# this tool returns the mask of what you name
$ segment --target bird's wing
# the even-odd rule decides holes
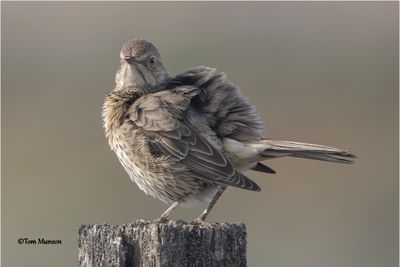
[[[215,148],[207,141],[199,135],[194,127],[186,118],[185,112],[189,105],[192,97],[198,94],[199,90],[195,87],[178,87],[171,90],[157,92],[143,96],[132,104],[128,112],[129,120],[142,129],[143,133],[149,138],[149,145],[150,149],[182,163],[190,170],[193,175],[201,179],[217,183],[255,191],[260,191],[259,186],[245,176],[235,170],[232,164]]]

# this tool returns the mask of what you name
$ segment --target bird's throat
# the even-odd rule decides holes
[[[146,85],[146,81],[144,75],[141,71],[136,65],[132,64],[122,64],[120,68],[116,75],[116,83],[117,87],[122,88],[134,86],[135,87],[141,87]]]
[[[117,87],[121,88],[130,87],[142,88],[153,87],[157,85],[157,82],[152,73],[142,66],[135,64],[123,64],[120,68],[116,75],[116,83]]]

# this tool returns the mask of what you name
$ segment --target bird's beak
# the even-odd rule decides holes
[[[136,62],[136,61],[134,56],[124,56],[123,58],[126,62],[131,63]]]

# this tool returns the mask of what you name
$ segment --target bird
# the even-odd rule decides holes
[[[274,175],[275,171],[263,162],[270,159],[284,157],[294,157],[340,163],[353,163],[356,156],[347,150],[321,145],[268,138],[263,133],[263,123],[254,106],[242,95],[238,86],[228,80],[225,74],[207,66],[192,67],[176,75],[169,75],[158,50],[152,43],[143,39],[137,38],[124,43],[120,51],[120,65],[115,77],[115,86],[105,98],[102,111],[103,126],[108,143],[132,181],[145,193],[170,205],[159,218],[160,221],[167,220],[171,212],[179,206],[191,206],[197,203],[204,203],[208,206],[195,221],[205,222],[210,212],[228,186],[257,192],[262,189],[247,176],[250,170]]]

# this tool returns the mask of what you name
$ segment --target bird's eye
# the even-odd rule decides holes
[[[153,67],[156,65],[157,61],[156,57],[152,56],[151,56],[149,60],[150,65]]]

